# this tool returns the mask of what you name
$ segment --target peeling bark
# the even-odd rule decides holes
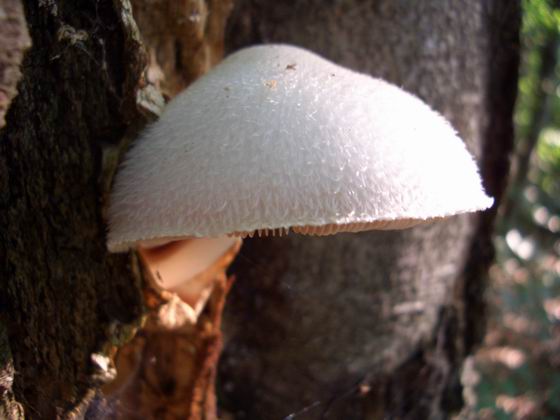
[[[120,350],[117,361],[120,379],[104,388],[109,398],[110,409],[105,410],[105,414],[94,418],[115,419],[165,419],[170,418],[216,420],[215,378],[218,360],[221,349],[221,317],[226,297],[231,284],[224,275],[216,279],[216,285],[204,313],[195,325],[187,325],[181,328],[169,329],[160,326],[155,311],[147,324],[134,339]]]
[[[16,87],[21,75],[19,68],[21,62],[25,51],[30,45],[30,41],[22,5],[20,0],[2,0],[0,3],[0,130],[5,124],[5,114],[11,101],[16,93]]]
[[[227,279],[225,271],[240,250],[237,243],[207,270],[213,279],[213,290],[199,318],[193,323],[191,317],[184,315],[183,306],[188,306],[175,294],[159,289],[145,288],[145,301],[150,312],[147,322],[134,339],[120,349],[116,361],[118,372],[117,379],[103,388],[111,408],[106,410],[102,418],[121,419],[168,419],[212,420],[217,418],[216,408],[215,383],[218,361],[222,347],[221,320],[226,298],[234,278]]]

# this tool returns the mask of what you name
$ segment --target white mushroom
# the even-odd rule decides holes
[[[192,237],[217,237],[234,234],[285,232],[290,228],[301,233],[322,234],[383,228],[405,227],[431,219],[488,208],[494,202],[484,193],[475,163],[448,122],[416,97],[386,82],[343,68],[301,48],[284,45],[266,45],[244,49],[232,55],[169,103],[160,119],[146,130],[129,153],[116,181],[111,199],[108,246],[111,251],[124,251],[146,240]]]
[[[154,287],[158,289],[168,290],[176,293],[194,309],[196,317],[203,308],[203,304],[211,292],[216,275],[227,267],[235,255],[240,245],[240,239],[229,237],[219,238],[195,238],[179,240],[153,246],[146,246],[146,242],[139,245],[140,256]],[[226,264],[222,262],[224,255],[228,255],[228,250],[232,257],[227,259]]]
[[[346,69],[303,49],[286,45],[264,45],[245,49],[233,54],[169,103],[159,120],[146,130],[129,153],[116,179],[110,205],[108,247],[113,252],[186,238],[214,238],[219,249],[209,257],[209,261],[234,244],[223,237],[285,233],[290,229],[298,233],[324,235],[338,232],[404,228],[435,219],[488,208],[494,201],[484,193],[475,162],[454,130],[445,119],[416,97],[384,81]],[[177,280],[169,280],[174,288]]]

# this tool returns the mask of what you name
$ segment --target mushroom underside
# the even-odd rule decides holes
[[[228,235],[231,236],[244,238],[258,236],[258,237],[277,236],[282,236],[286,235],[291,231],[298,234],[314,236],[325,236],[345,232],[359,232],[371,230],[399,230],[404,229],[418,225],[426,224],[446,218],[442,216],[440,217],[434,217],[426,219],[408,218],[393,220],[379,220],[367,222],[340,224],[333,223],[315,226],[311,225],[276,228],[268,229],[270,228],[259,229],[252,231],[237,231]]]

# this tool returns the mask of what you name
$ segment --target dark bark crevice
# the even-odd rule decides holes
[[[486,311],[484,299],[484,291],[487,281],[487,271],[494,258],[493,238],[494,222],[508,182],[511,155],[514,137],[513,115],[517,94],[518,72],[520,56],[520,41],[519,34],[521,22],[521,8],[519,2],[497,1],[485,4],[484,15],[487,30],[488,50],[486,69],[488,75],[486,85],[485,115],[486,123],[483,133],[483,151],[480,169],[486,190],[495,200],[494,207],[482,215],[476,229],[464,275],[464,287],[462,296],[464,317],[467,321],[464,339],[466,353],[472,352],[474,347],[480,343],[484,335]]]

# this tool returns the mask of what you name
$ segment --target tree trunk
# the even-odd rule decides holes
[[[480,338],[485,272],[492,257],[491,228],[495,210],[482,214],[455,217],[444,222],[405,231],[347,234],[321,238],[297,237],[247,240],[233,269],[238,279],[229,301],[225,318],[227,345],[221,363],[221,394],[224,408],[236,418],[260,419],[301,418],[363,419],[368,418],[443,418],[462,406],[460,371],[465,358]],[[512,145],[512,113],[516,89],[520,11],[518,3],[505,0],[457,2],[425,1],[279,1],[249,0],[236,3],[225,44],[230,51],[249,44],[268,42],[290,43],[306,47],[336,62],[388,80],[418,95],[450,120],[480,164],[487,191],[499,201],[507,173],[507,157]]]
[[[112,359],[117,349],[134,336],[146,311],[141,277],[135,255],[111,255],[106,252],[104,210],[111,181],[121,155],[142,126],[157,114],[163,95],[171,96],[220,60],[230,0],[133,0],[134,16],[128,0],[62,1],[23,2],[32,44],[24,60],[17,94],[6,115],[6,125],[0,133],[0,259],[4,262],[0,288],[0,416],[7,418],[75,418],[84,415],[106,417],[112,408],[101,403],[86,409],[99,387],[115,377]],[[248,241],[235,268],[238,278],[227,313],[229,344],[223,361],[221,391],[223,406],[237,418],[276,419],[310,406],[306,414],[329,413],[331,418],[440,417],[460,406],[459,368],[478,336],[484,272],[492,253],[490,238],[493,212],[479,216],[466,216],[400,233],[387,232],[319,238],[296,237]],[[500,198],[507,170],[507,154],[511,146],[511,118],[517,71],[519,4],[506,0],[473,0],[459,4],[436,0],[408,1],[237,1],[226,38],[228,50],[254,42],[283,41],[305,46],[341,64],[385,78],[416,93],[451,120],[480,162],[489,193]]]
[[[141,46],[126,2],[41,2],[39,7],[31,1],[24,5],[32,44],[24,60],[18,96],[12,102],[0,140],[1,211],[0,216],[0,254],[4,263],[1,290],[1,321],[5,328],[2,359],[14,364],[13,401],[0,396],[0,402],[6,413],[14,413],[13,406],[18,402],[28,418],[58,418],[75,416],[94,394],[96,387],[114,376],[114,369],[105,363],[114,348],[132,336],[142,311],[140,288],[127,256],[113,256],[106,253],[103,208],[112,173],[116,168],[118,153],[126,143],[124,139],[132,121],[142,121],[135,95],[143,66]]]

